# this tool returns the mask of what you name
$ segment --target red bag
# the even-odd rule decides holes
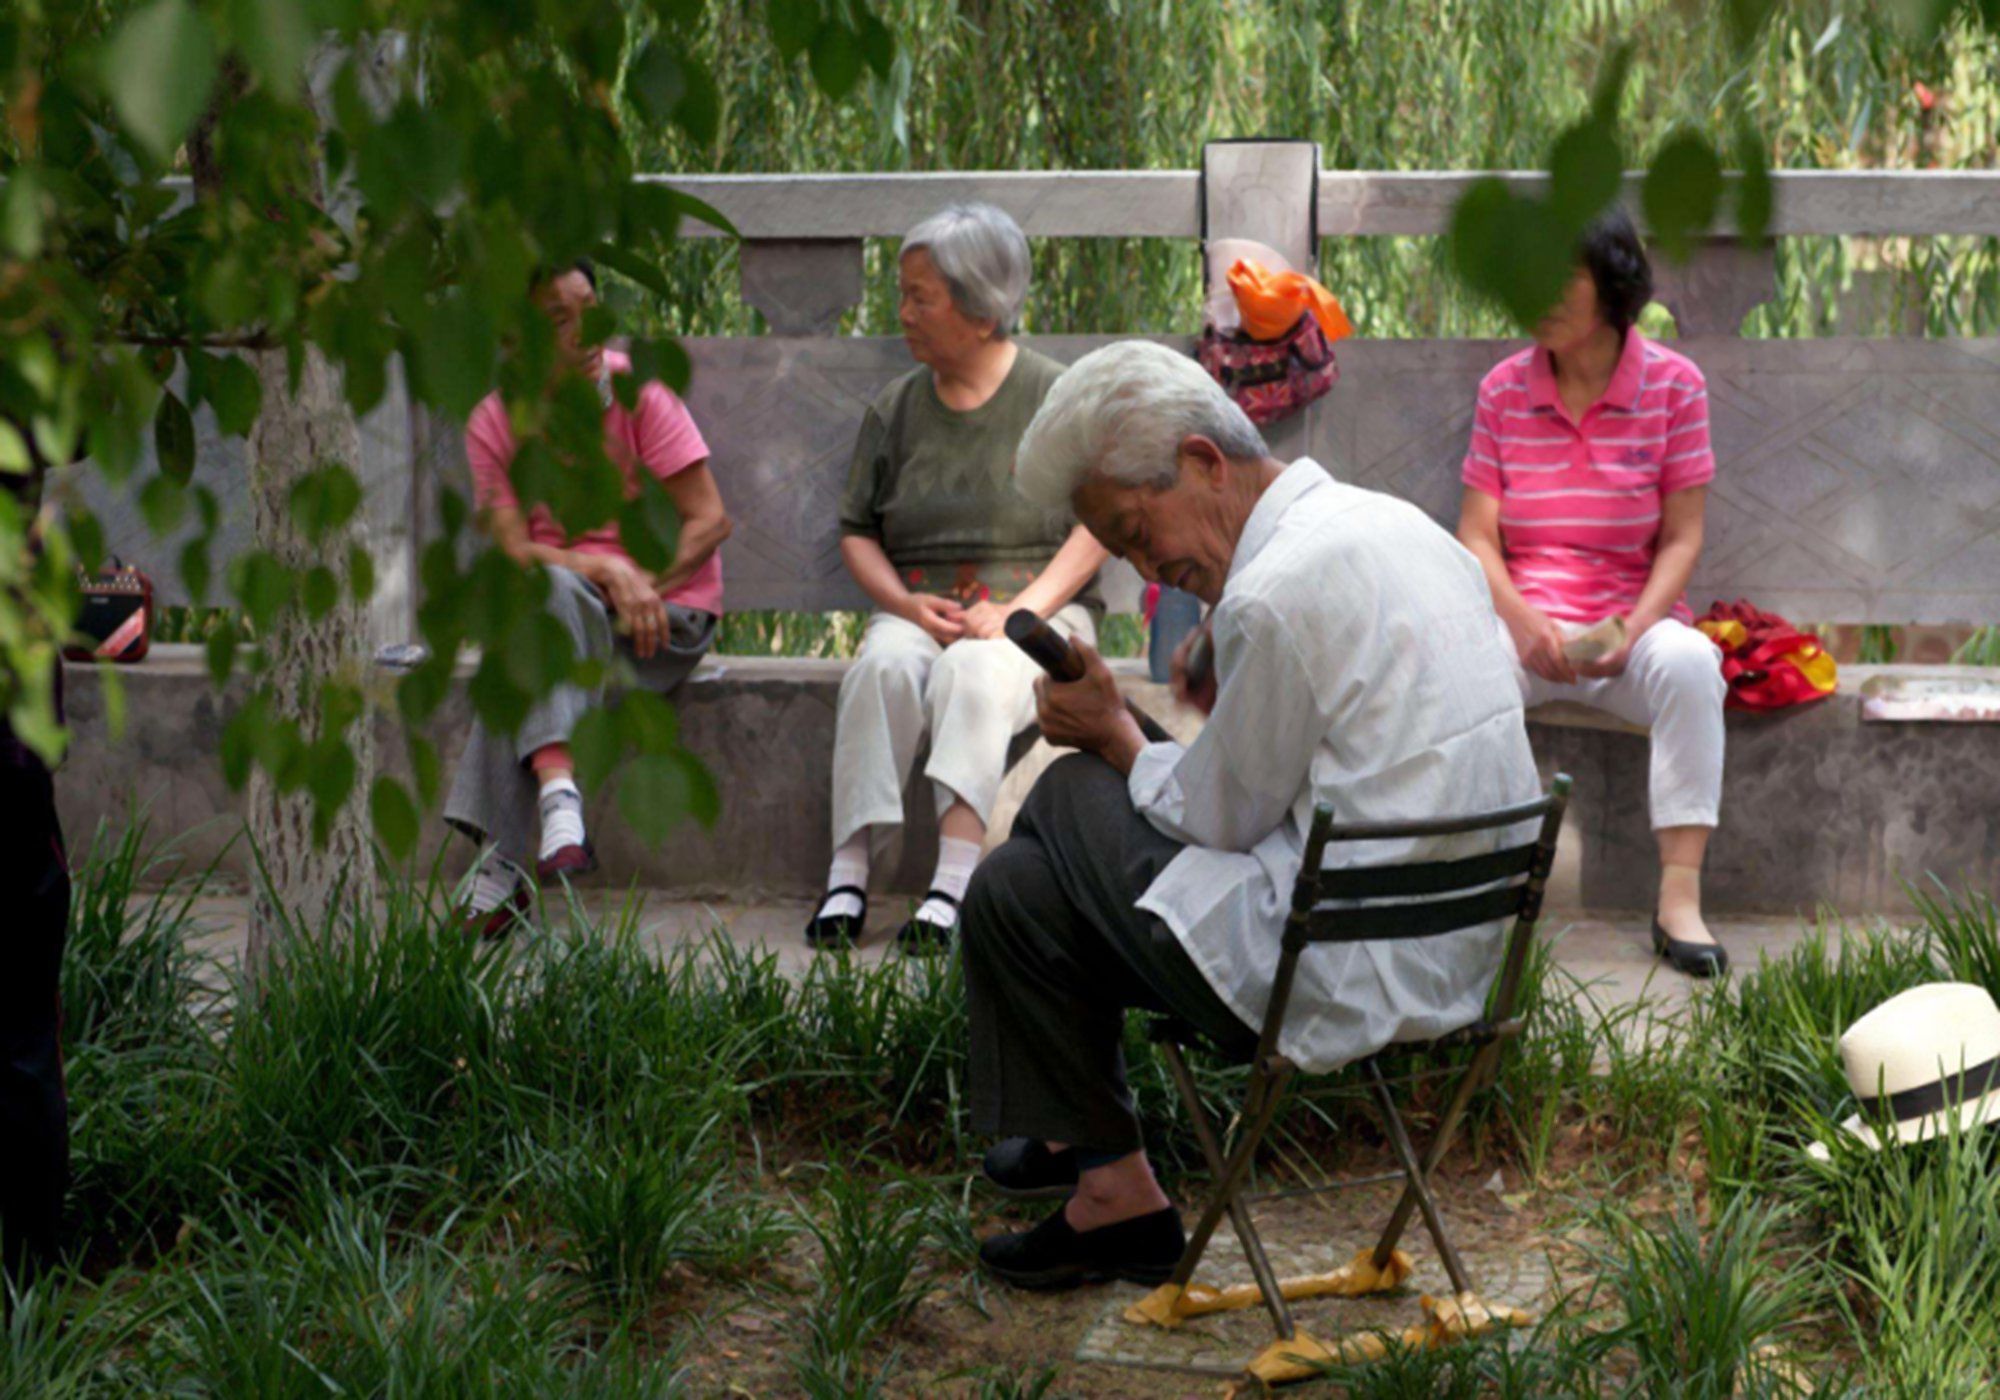
[[[1811,703],[1833,694],[1837,684],[1837,666],[1812,635],[1802,632],[1778,615],[1764,612],[1740,598],[1732,603],[1716,603],[1695,625],[1722,649],[1722,672],[1729,687],[1725,708],[1768,711]]]
[[[1255,424],[1263,425],[1286,417],[1329,392],[1340,376],[1332,345],[1313,314],[1302,313],[1289,331],[1278,340],[1256,341],[1243,332],[1223,333],[1211,326],[1204,329],[1197,343],[1196,358]]]
[[[82,607],[74,628],[84,644],[64,646],[63,657],[75,661],[105,660],[126,665],[143,661],[149,651],[155,611],[153,581],[142,571],[114,558],[94,576],[83,581]]]

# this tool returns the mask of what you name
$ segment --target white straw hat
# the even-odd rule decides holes
[[[1884,1002],[1856,1021],[1840,1039],[1839,1048],[1849,1083],[1861,1110],[1841,1124],[1841,1130],[1874,1151],[1884,1146],[1874,1126],[1886,1117],[1895,1121],[1894,1138],[1902,1143],[1925,1140],[1947,1132],[1953,1122],[1967,1131],[2000,1119],[2000,1007],[1982,986],[1959,983],[1933,983],[1913,988]],[[1825,1143],[1815,1142],[1806,1149],[1812,1157],[1825,1162],[1831,1155]]]

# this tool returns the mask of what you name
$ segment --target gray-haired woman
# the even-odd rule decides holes
[[[1010,610],[1030,607],[1064,635],[1092,641],[1102,606],[1093,585],[1106,553],[1066,512],[1032,506],[1011,487],[1016,446],[1063,366],[1011,339],[1028,285],[1030,250],[1014,220],[991,205],[954,205],[920,223],[904,240],[899,259],[900,323],[918,367],[889,385],[865,413],[841,507],[843,562],[877,607],[839,696],[833,775],[833,853],[825,897],[805,931],[813,946],[847,946],[864,930],[872,840],[901,824],[905,784],[925,736],[931,743],[924,774],[936,787],[941,855],[926,898],[898,936],[906,950],[936,949],[949,944],[1002,778],[1010,741],[1033,722],[1035,666],[1003,638],[1002,625]]]

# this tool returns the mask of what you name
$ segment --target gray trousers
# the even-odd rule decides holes
[[[446,822],[478,843],[491,843],[503,857],[531,870],[537,852],[539,828],[537,780],[526,764],[531,755],[548,744],[567,742],[584,713],[602,703],[604,687],[562,684],[533,705],[514,736],[494,733],[475,717],[443,812]],[[617,654],[635,670],[637,684],[662,694],[671,694],[689,675],[712,643],[716,622],[713,614],[669,604],[669,641],[664,649],[641,661],[614,631],[610,611],[596,589],[571,569],[545,565],[551,584],[546,609],[567,630],[577,658],[609,661]]]
[[[1071,754],[1051,765],[1028,795],[1008,839],[979,865],[962,906],[960,941],[968,996],[971,1049],[968,1089],[975,1130],[994,1137],[1033,1137],[1121,1155],[1141,1146],[1140,1128],[1126,1082],[1122,1043],[1127,1008],[1177,1015],[1231,1053],[1253,1049],[1256,1035],[1218,997],[1170,929],[1135,903],[1182,847],[1153,828],[1132,806],[1124,777],[1095,755]]]

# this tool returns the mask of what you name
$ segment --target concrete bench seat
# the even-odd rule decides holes
[[[1847,915],[1907,908],[1901,881],[1931,875],[1988,889],[2000,882],[2000,804],[1990,778],[2000,767],[2000,726],[1975,723],[1874,723],[1861,720],[1860,688],[1877,676],[1992,676],[1952,667],[1845,667],[1839,694],[1813,707],[1774,716],[1731,713],[1723,827],[1711,853],[1706,889],[1718,913],[1810,913],[1823,902]],[[606,870],[596,879],[705,897],[728,893],[737,898],[809,896],[824,878],[835,701],[846,661],[724,656],[703,663],[679,697],[682,734],[716,776],[724,796],[722,818],[711,832],[689,825],[656,850],[625,828],[604,795],[593,802],[593,830]],[[235,688],[218,695],[210,686],[196,646],[160,646],[145,664],[120,671],[126,691],[126,733],[115,743],[108,734],[101,686],[93,667],[68,666],[64,680],[77,741],[57,783],[63,818],[73,844],[80,846],[101,819],[118,825],[134,803],[150,804],[155,836],[177,833],[190,857],[241,878],[251,866],[238,832],[243,801],[221,779],[217,745]],[[1557,904],[1597,909],[1639,908],[1651,897],[1655,856],[1644,808],[1648,747],[1644,734],[1598,713],[1564,705],[1531,713],[1530,736],[1545,774],[1562,768],[1576,780]],[[878,863],[878,885],[900,894],[921,892],[933,853],[929,785],[915,783],[908,799],[909,837]],[[1125,693],[1184,738],[1199,726],[1199,716],[1178,709],[1136,661],[1115,663]],[[1053,751],[1030,735],[1020,741],[995,821],[1002,827]],[[471,713],[462,689],[446,702],[433,729],[449,773]],[[393,719],[383,719],[383,753],[399,762]]]

